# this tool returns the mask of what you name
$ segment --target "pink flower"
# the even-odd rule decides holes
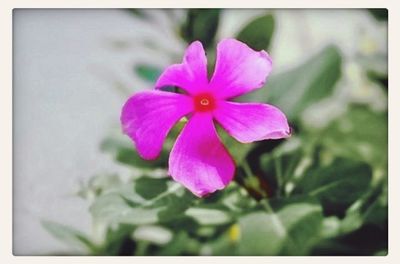
[[[183,117],[189,115],[189,120],[176,140],[169,157],[169,174],[176,181],[182,184],[197,196],[201,197],[205,195],[224,188],[233,178],[236,164],[222,143],[216,131],[214,121],[221,125],[230,135],[240,142],[245,143],[269,139],[278,139],[290,136],[290,129],[285,115],[277,108],[271,105],[258,103],[237,103],[229,100],[262,87],[272,68],[271,58],[266,51],[254,51],[245,44],[235,39],[225,39],[218,44],[215,70],[210,82],[207,76],[207,62],[206,55],[201,42],[197,41],[190,44],[185,53],[182,63],[169,66],[161,75],[157,81],[155,90],[139,92],[128,99],[122,110],[121,119],[123,130],[134,142],[138,152],[142,158],[151,160],[157,158],[161,151],[163,143],[170,129]],[[176,86],[184,90],[187,94],[181,94],[163,91],[158,89],[167,86]]]

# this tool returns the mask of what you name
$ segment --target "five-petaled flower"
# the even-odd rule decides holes
[[[188,116],[189,120],[185,125],[172,148],[169,159],[169,174],[176,181],[182,184],[197,196],[200,197],[224,188],[233,178],[235,171],[235,163],[218,136],[214,123],[215,121],[239,142],[246,143],[263,140],[284,138],[290,136],[290,129],[285,115],[277,108],[271,105],[258,103],[237,103],[230,100],[263,86],[272,68],[272,61],[267,52],[253,50],[245,44],[235,39],[225,39],[218,43],[215,70],[211,79],[207,78],[207,62],[206,55],[201,42],[197,41],[190,44],[185,53],[182,63],[169,66],[160,76],[153,90],[138,92],[128,99],[122,110],[121,119],[123,130],[134,142],[138,152],[142,158],[151,160],[157,158],[161,151],[163,143],[170,129],[184,116]],[[161,90],[165,86],[175,86],[181,88],[186,94],[173,93]]]

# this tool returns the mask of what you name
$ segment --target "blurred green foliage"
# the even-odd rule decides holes
[[[123,136],[120,131],[104,140],[101,149],[136,175],[126,179],[113,175],[100,175],[92,178],[78,194],[90,202],[94,234],[85,235],[78,231],[52,222],[43,222],[44,227],[57,238],[84,249],[91,255],[334,255],[387,255],[388,223],[387,174],[388,151],[387,130],[388,125],[387,110],[376,111],[364,103],[349,101],[344,107],[345,111],[330,121],[326,126],[318,128],[308,126],[302,117],[306,109],[333,95],[342,76],[343,58],[339,48],[331,45],[312,55],[303,63],[287,71],[272,75],[264,88],[240,99],[244,101],[261,101],[277,105],[286,113],[294,131],[292,137],[286,140],[273,140],[244,145],[238,143],[219,128],[218,132],[238,165],[235,180],[225,189],[202,199],[196,197],[166,175],[168,153],[185,122],[180,122],[168,136],[161,156],[153,162],[141,160],[128,138]],[[187,11],[186,18],[180,28],[180,37],[185,41],[201,40],[211,55],[216,53],[213,49],[222,10],[191,9]],[[251,21],[237,33],[237,38],[257,49],[268,49],[275,30],[275,20],[273,14],[268,13]],[[135,72],[147,81],[155,82],[160,70],[144,65],[135,65]],[[378,78],[369,78],[387,91],[387,84]],[[132,12],[136,15],[145,16],[140,12]]]
[[[161,74],[161,70],[158,68],[153,66],[142,64],[138,64],[140,65],[135,65],[134,70],[135,73],[144,80],[147,81],[152,82],[156,79],[157,79],[160,74]]]
[[[377,20],[382,21],[387,21],[388,19],[388,9],[382,9],[376,8],[374,9],[370,9],[368,10]]]
[[[201,41],[205,49],[209,49],[210,47],[214,45],[215,36],[218,28],[221,10],[217,9],[190,9],[187,13],[187,17],[186,22],[182,24],[181,29],[181,35],[183,39],[189,43],[197,40]]]
[[[242,101],[260,101],[260,98],[266,98],[264,100],[281,108],[293,123],[305,109],[312,104],[324,98],[331,96],[336,83],[340,77],[341,65],[341,56],[337,48],[333,46],[328,46],[320,52],[312,57],[301,65],[289,71],[274,75],[268,80],[265,89],[260,89],[243,97]]]
[[[244,42],[252,48],[256,50],[267,50],[271,42],[275,27],[275,22],[274,18],[270,13],[255,19],[245,26],[238,34],[236,38],[241,41]]]

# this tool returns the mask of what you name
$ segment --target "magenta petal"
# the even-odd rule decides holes
[[[193,193],[197,196],[201,197],[209,193],[222,189],[232,180],[235,169],[235,165],[233,160],[218,137],[211,115],[208,113],[196,113],[190,119],[179,136],[170,154],[169,165],[169,173],[175,181],[179,182],[189,189]]]
[[[161,152],[163,143],[169,131],[177,121],[178,121],[185,115],[189,113],[193,110],[193,104],[190,97],[180,94],[151,90],[137,93],[128,99],[122,110],[121,117],[121,121],[124,133],[128,135],[135,143],[138,152],[143,159],[155,159]]]
[[[217,49],[217,54],[215,70],[212,78],[210,82],[210,86],[215,92],[219,98],[225,99],[239,96],[246,93],[263,86],[267,77],[272,69],[272,60],[266,51],[255,51],[253,50],[245,44],[235,39],[226,39],[219,42]]]
[[[195,94],[202,90],[206,88],[208,84],[207,73],[207,61],[206,57],[205,52],[202,45],[200,41],[195,41],[189,45],[189,46],[186,50],[182,64],[174,64],[168,67],[161,75],[158,80],[156,84],[156,89],[166,86],[176,86],[184,90],[190,94]]]
[[[285,138],[290,136],[290,129],[286,117],[283,112],[276,107],[271,105],[258,103],[241,103],[221,101],[218,108],[214,112],[214,117],[223,128],[232,136],[242,143],[248,143],[261,140]]]

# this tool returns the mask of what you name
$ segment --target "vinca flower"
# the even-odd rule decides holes
[[[190,44],[185,53],[182,63],[172,65],[166,68],[157,81],[154,90],[138,92],[128,99],[122,110],[121,119],[123,130],[133,141],[140,156],[145,159],[151,160],[157,158],[161,152],[163,143],[172,127],[181,119],[186,116],[188,120],[177,139],[170,153],[168,174],[176,181],[182,184],[198,197],[202,197],[208,194],[224,188],[233,179],[235,171],[235,162],[221,141],[217,133],[215,125],[219,124],[231,136],[241,143],[249,143],[262,140],[286,138],[291,135],[286,116],[275,106],[259,103],[238,103],[230,100],[262,87],[272,68],[272,61],[267,52],[253,50],[245,44],[235,39],[223,39],[217,47],[215,71],[209,81],[207,74],[207,58],[201,42],[197,41]],[[163,91],[162,87],[176,86],[183,90],[185,94]]]

